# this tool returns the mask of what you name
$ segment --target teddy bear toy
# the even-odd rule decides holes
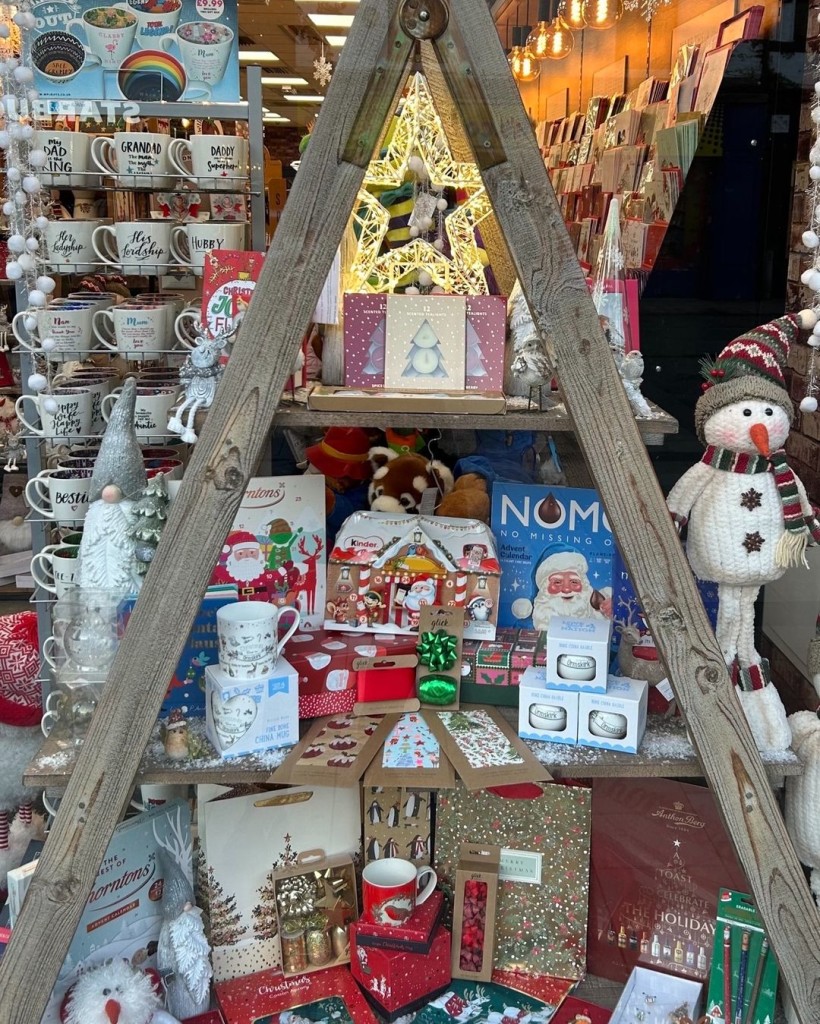
[[[810,310],[787,315],[752,330],[728,344],[714,361],[703,362],[704,389],[695,409],[695,429],[706,450],[700,462],[688,470],[668,495],[667,506],[679,527],[688,526],[686,553],[696,577],[718,583],[719,607],[715,633],[725,661],[736,682],[738,697],[759,749],[787,749],[791,735],[784,708],[754,641],[754,606],[761,586],[781,578],[788,568],[805,562],[805,546],[820,539],[820,529],[802,483],[788,465],[784,449],[794,412],[783,374],[790,348],[797,341],[799,329],[813,329],[818,317]]]
[[[441,461],[428,459],[416,453],[397,454],[395,450],[388,447],[374,447],[369,450],[369,459],[374,470],[367,494],[371,511],[411,514],[420,513],[424,492],[433,489],[438,493],[436,504],[453,490],[454,482],[452,473]]]
[[[490,497],[488,491],[486,478],[477,473],[465,473],[456,480],[452,490],[441,498],[437,510],[437,515],[446,517],[475,519],[488,524],[490,516]]]

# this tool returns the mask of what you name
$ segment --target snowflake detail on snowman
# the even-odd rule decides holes
[[[716,636],[728,669],[742,685],[736,691],[758,748],[781,750],[789,747],[790,730],[780,697],[767,675],[767,667],[754,645],[754,605],[761,586],[781,578],[789,567],[806,564],[805,547],[820,540],[820,528],[802,483],[789,467],[784,450],[794,412],[783,374],[791,346],[797,342],[799,329],[812,329],[818,318],[809,309],[799,314],[790,314],[755,329],[729,343],[714,361],[704,362],[705,389],[695,409],[695,429],[706,450],[701,462],[689,469],[670,492],[667,503],[675,522],[688,524],[687,555],[695,575],[718,584],[719,607]],[[741,521],[725,512],[738,504],[755,518],[753,531],[746,516]]]
[[[742,493],[740,503],[742,507],[750,511],[753,511],[761,506],[762,493],[752,488]]]

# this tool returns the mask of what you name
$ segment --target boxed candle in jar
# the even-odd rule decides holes
[[[646,725],[648,686],[647,681],[609,675],[606,694],[579,693],[578,726],[578,745],[609,749],[627,753],[637,753]]]
[[[550,689],[545,686],[545,672],[543,668],[529,668],[523,674],[519,687],[519,706],[518,733],[520,737],[530,740],[561,743],[575,745],[577,740],[579,693],[570,691]]]
[[[606,691],[610,652],[611,621],[603,618],[572,619],[553,616],[550,620],[547,633],[546,684],[548,688],[581,692],[602,693]]]

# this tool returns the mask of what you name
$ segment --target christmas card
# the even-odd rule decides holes
[[[387,324],[385,340],[385,358],[384,385],[389,388],[405,388],[411,390],[460,390],[465,388],[466,306],[463,296],[394,295],[387,296]]]
[[[301,614],[301,630],[319,629],[324,619],[326,547],[325,522],[325,487],[323,475],[306,474],[287,477],[253,478],[247,484],[245,494],[211,579],[211,584],[235,584],[241,600],[266,600],[279,606],[290,605],[298,607]]]
[[[272,876],[275,871],[295,866],[301,853],[322,850],[328,857],[343,854],[360,859],[361,826],[360,793],[356,787],[302,786],[238,796],[227,795],[200,804],[200,835],[204,826],[204,846],[208,875],[207,886],[215,980],[219,981],[281,966],[276,908],[273,902]]]
[[[707,976],[715,934],[716,895],[721,885],[743,890],[747,884],[709,789],[668,779],[594,779],[588,968],[590,973],[623,982],[637,964],[701,980]]]
[[[295,977],[285,977],[277,971],[267,970],[248,977],[216,984],[216,995],[228,1024],[341,1024],[376,1024],[376,1020],[347,967],[335,967],[327,970]]]
[[[587,787],[559,785],[524,785],[469,792],[464,788],[438,793],[436,808],[435,865],[443,889],[452,889],[463,842],[486,843],[501,846],[493,964],[496,969],[579,979],[586,971],[587,911],[591,793]]]
[[[219,249],[207,254],[204,261],[201,316],[203,324],[213,336],[230,333],[240,322],[249,304],[265,258],[265,252],[223,250]]]
[[[574,619],[611,618],[613,561],[615,542],[602,504],[595,490],[496,482],[493,488],[491,526],[498,545],[504,583],[499,596],[498,626],[513,626],[546,630],[553,615]]]
[[[189,806],[185,803],[175,800],[126,820],[114,832],[42,1020],[42,1024],[60,1024],[60,1004],[67,989],[76,982],[81,973],[111,958],[124,958],[145,968],[156,966],[156,948],[162,921],[162,898],[164,883],[164,856],[177,864],[188,879],[192,882],[192,854]]]

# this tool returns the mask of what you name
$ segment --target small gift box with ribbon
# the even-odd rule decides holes
[[[418,698],[422,707],[432,707],[442,710],[458,710],[462,660],[461,655],[463,628],[463,616],[457,608],[434,606],[426,606],[421,609],[417,648],[419,665],[416,670],[416,689]]]
[[[358,916],[355,871],[351,857],[325,857],[322,850],[312,850],[300,855],[295,867],[271,872],[267,895],[268,900],[257,908],[275,916],[281,949],[283,973],[288,976],[306,973],[350,962],[350,926]]]

